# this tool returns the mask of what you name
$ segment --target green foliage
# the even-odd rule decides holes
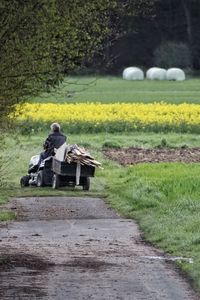
[[[132,1],[127,1],[127,6],[126,13],[130,16],[148,16],[154,12],[154,8],[156,3],[160,1],[158,0],[134,0]]]
[[[185,68],[183,69],[188,68],[192,66],[192,63],[190,51],[188,45],[180,42],[167,42],[163,43],[155,50],[154,55],[154,64],[157,66],[164,68],[170,68],[174,67]]]
[[[1,139],[2,143],[1,143],[0,160],[0,189],[2,189],[8,187],[8,184],[7,179],[8,181],[7,167],[9,166],[10,158],[8,154],[7,156],[5,155],[6,151],[6,141],[7,135],[1,131],[0,130]],[[1,200],[0,202],[1,204]]]
[[[107,61],[114,60],[114,64],[109,64],[107,71],[107,73],[119,73],[124,68],[131,65],[142,66],[149,68],[153,66],[153,54],[157,47],[162,43],[168,43],[169,39],[177,43],[187,43],[191,55],[190,59],[191,67],[197,70],[200,70],[200,49],[199,28],[200,24],[199,11],[199,0],[165,0],[150,1],[136,0],[127,1],[130,6],[128,14],[125,14],[122,22],[123,32],[115,44],[106,49]],[[179,56],[183,58],[182,53],[178,53],[175,63],[179,61]],[[171,55],[166,53],[166,54],[167,58]]]
[[[99,0],[89,1],[71,0],[67,1],[61,0],[33,0],[29,1],[9,0],[2,0],[0,4],[0,74],[0,121],[3,122],[15,103],[20,102],[45,90],[49,91],[61,82],[64,74],[72,70],[81,65],[84,59],[91,57],[97,49],[102,47],[105,37],[109,36],[112,30],[109,25],[111,12],[115,9],[116,1]]]

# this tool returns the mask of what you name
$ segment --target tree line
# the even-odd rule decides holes
[[[121,34],[115,41],[108,41],[107,47],[102,56],[96,56],[93,64],[87,64],[88,68],[95,71],[94,65],[99,67],[96,71],[104,73],[111,73],[115,74],[120,73],[124,67],[134,65],[146,68],[156,65],[167,68],[176,66],[196,71],[200,70],[200,37],[199,33],[200,23],[200,0],[152,0],[147,10],[144,2],[140,8],[139,13],[135,14],[135,7],[138,1],[133,1],[129,11],[125,11],[121,17],[120,30]],[[102,59],[104,62],[102,65]]]

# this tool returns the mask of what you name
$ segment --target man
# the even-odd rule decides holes
[[[63,135],[60,131],[60,126],[58,123],[54,123],[50,125],[51,131],[51,132],[45,141],[43,145],[43,146],[45,150],[42,154],[41,152],[41,160],[43,160],[46,158],[55,154],[54,149],[55,148],[57,149],[66,142],[67,139],[65,135]]]

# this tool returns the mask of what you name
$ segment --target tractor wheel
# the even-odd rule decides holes
[[[43,170],[41,170],[38,172],[37,179],[36,183],[37,187],[43,187],[45,185],[44,182],[44,177]]]
[[[54,189],[58,189],[60,185],[60,180],[59,175],[55,174],[54,174],[52,182],[52,188]]]
[[[84,181],[83,190],[88,191],[90,188],[90,178],[88,177],[86,177]]]
[[[29,182],[30,176],[28,175],[24,176],[20,179],[20,184],[22,188],[25,187],[29,186]]]

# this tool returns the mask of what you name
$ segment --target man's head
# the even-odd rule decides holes
[[[50,127],[52,132],[60,132],[60,125],[57,123],[52,123]]]

